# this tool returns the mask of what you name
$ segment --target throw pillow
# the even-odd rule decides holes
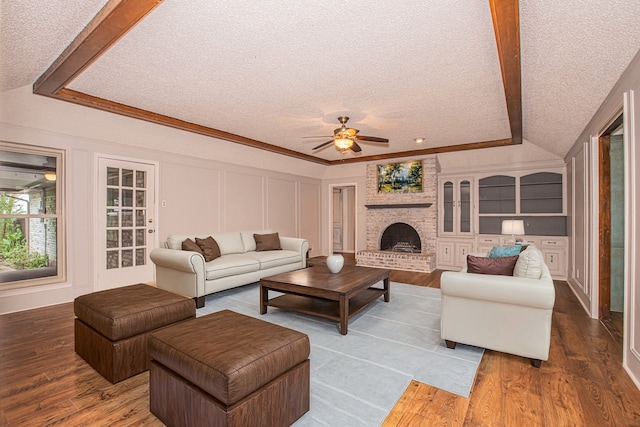
[[[539,279],[542,274],[543,257],[540,251],[533,245],[529,245],[519,256],[518,260],[516,263],[513,274],[517,277],[521,277]]]
[[[467,272],[470,273],[496,275],[512,276],[518,258],[517,254],[516,256],[492,258],[486,257],[480,257],[469,255],[467,257]]]
[[[256,251],[281,250],[280,242],[278,232],[270,234],[254,234],[253,236],[256,243]]]
[[[182,250],[188,251],[192,251],[197,252],[201,254],[203,253],[201,248],[194,241],[190,239],[187,239],[182,242],[181,246]]]
[[[202,249],[202,252],[206,262],[208,262],[220,257],[221,255],[220,249],[217,242],[210,236],[205,239],[196,238],[196,242],[198,246]]]
[[[518,255],[522,249],[522,245],[513,245],[509,246],[494,246],[489,254],[489,258],[508,257]]]

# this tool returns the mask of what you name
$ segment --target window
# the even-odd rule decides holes
[[[0,141],[0,289],[20,287],[56,282],[64,280],[64,252],[62,242],[64,223],[62,213],[63,201],[62,197],[63,179],[63,151],[15,144]]]

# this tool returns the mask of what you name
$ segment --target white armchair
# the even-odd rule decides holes
[[[466,268],[459,272],[444,272],[441,277],[442,308],[441,319],[441,336],[445,341],[448,348],[455,348],[456,342],[530,358],[533,365],[540,368],[542,360],[548,360],[550,340],[552,313],[555,300],[555,290],[552,278],[546,265],[540,260],[540,278],[531,278],[467,273]]]

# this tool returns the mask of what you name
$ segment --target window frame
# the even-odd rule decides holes
[[[11,214],[7,215],[0,213],[0,218],[15,218],[24,219],[27,223],[32,219],[55,219],[56,223],[56,274],[42,277],[29,278],[10,281],[0,282],[0,291],[7,290],[54,284],[66,281],[67,275],[66,223],[65,216],[66,209],[65,184],[65,164],[66,150],[54,148],[16,143],[0,140],[0,152],[4,151],[17,153],[38,155],[56,158],[56,178],[55,182],[56,204],[55,213],[41,213]]]

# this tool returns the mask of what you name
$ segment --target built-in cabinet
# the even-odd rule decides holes
[[[542,252],[551,273],[555,278],[566,279],[567,263],[566,255],[568,244],[566,206],[566,174],[564,165],[555,164],[547,167],[527,168],[488,173],[484,172],[447,174],[443,173],[439,175],[439,233],[437,243],[437,266],[443,269],[458,269],[465,266],[467,254],[486,255],[495,245],[513,244],[514,236],[523,242],[536,245]],[[526,235],[520,236],[500,235],[502,223],[504,219],[520,219],[524,221]]]
[[[453,238],[439,238],[437,244],[437,262],[439,266],[438,268],[450,268],[452,269],[458,266],[462,267],[466,262],[467,255],[472,254],[474,250],[475,243],[473,238],[461,238],[457,239]]]

